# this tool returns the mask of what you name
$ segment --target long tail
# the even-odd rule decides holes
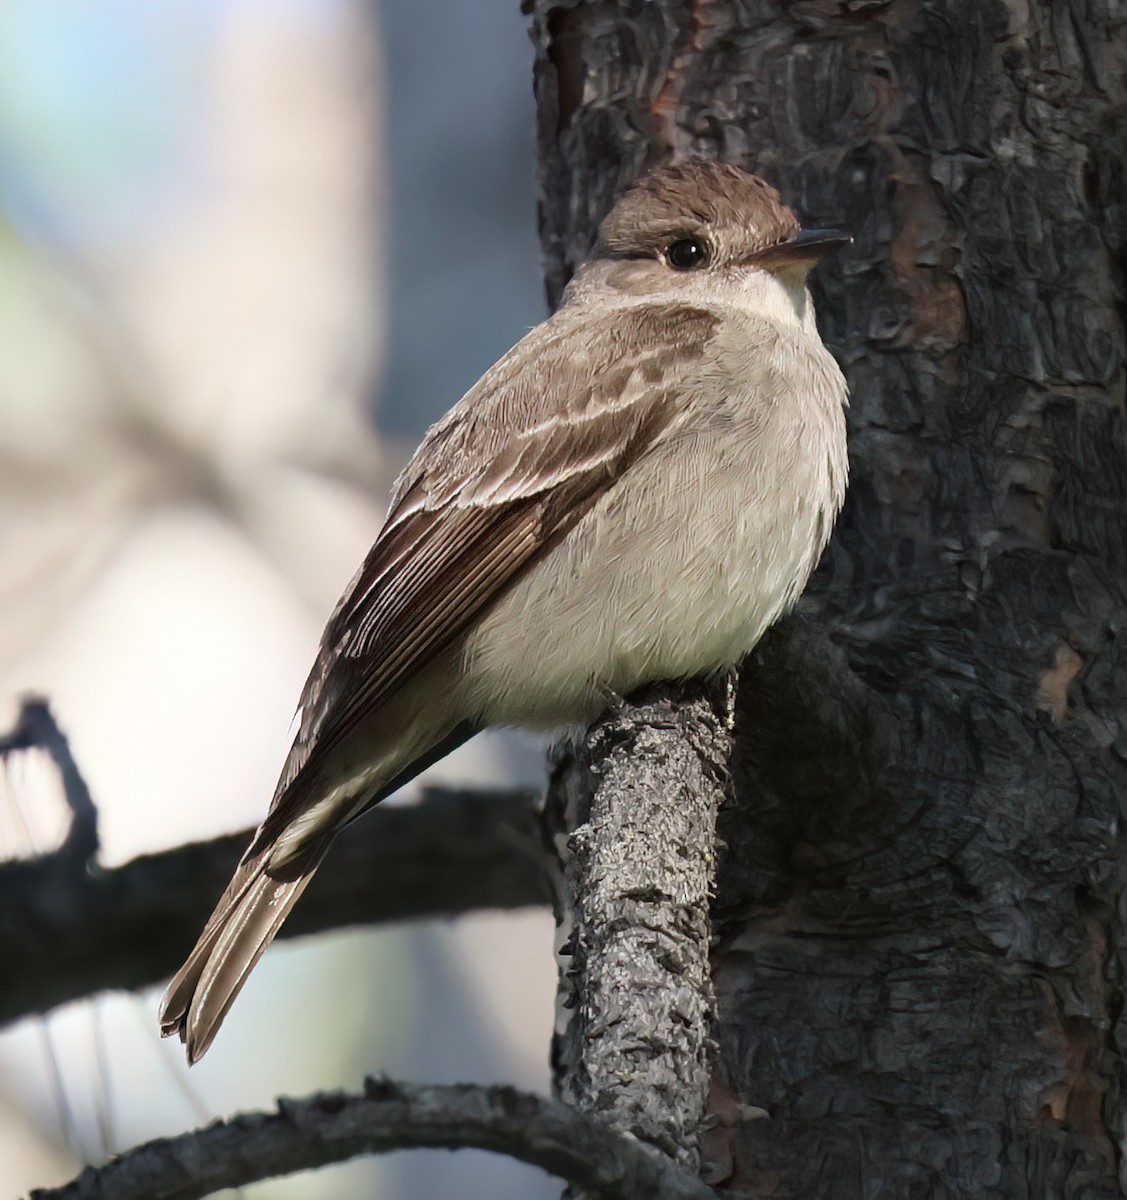
[[[276,800],[182,968],[173,977],[162,1001],[160,1016],[162,1036],[177,1034],[185,1044],[189,1063],[194,1063],[206,1052],[243,984],[307,886],[339,830],[362,811],[373,806],[477,732],[474,723],[464,720],[360,803],[343,804],[346,811],[326,826],[308,831],[308,842],[287,853],[280,862],[279,841],[308,808],[296,800],[295,781],[288,781],[281,804]]]
[[[253,968],[311,880],[332,840],[331,833],[303,849],[298,859],[287,861],[280,878],[272,875],[266,865],[270,851],[263,851],[240,865],[184,965],[172,979],[162,1001],[160,1016],[162,1036],[178,1035],[186,1047],[189,1064],[196,1062],[206,1052],[231,1006]]]

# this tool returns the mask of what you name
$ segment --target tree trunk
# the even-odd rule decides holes
[[[1119,820],[1127,800],[1127,662],[1120,642],[1127,619],[1127,445],[1122,264],[1127,126],[1127,9],[1121,0],[775,0],[533,1],[541,146],[541,216],[553,302],[617,190],[650,163],[696,155],[733,161],[769,178],[809,224],[848,228],[856,244],[820,270],[814,291],[824,334],[851,381],[851,486],[845,513],[800,614],[768,636],[740,676],[733,769],[737,803],[721,817],[727,852],[713,909],[719,1050],[705,1151],[720,1192],[777,1198],[1108,1197],[1127,1195],[1119,1162],[1127,1115],[1122,1079],[1125,861]]]

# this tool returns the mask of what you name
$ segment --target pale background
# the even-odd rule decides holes
[[[531,44],[514,0],[0,0],[0,713],[9,725],[16,695],[29,688],[49,696],[100,807],[105,862],[248,825],[261,815],[287,744],[290,717],[324,619],[378,527],[388,485],[422,430],[543,312],[535,234]],[[0,1033],[0,1200],[68,1178],[85,1160],[283,1095],[358,1082],[374,1070],[425,1081],[502,1080],[546,1091],[553,980],[550,918],[531,912],[276,946],[255,973],[208,1058],[190,1073],[155,1033],[156,994],[104,997]],[[396,1155],[245,1190],[246,1197],[531,1200],[559,1194],[541,1173],[479,1153]],[[0,857],[30,853],[59,837],[59,817],[36,761],[14,761],[0,787]],[[438,768],[442,779],[507,783],[540,779],[540,747],[492,736]]]

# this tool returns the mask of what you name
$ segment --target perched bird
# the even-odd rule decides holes
[[[829,537],[846,484],[845,381],[818,335],[805,276],[821,254],[850,240],[833,231],[805,231],[767,183],[732,166],[695,161],[654,170],[618,199],[555,313],[521,340],[430,430],[397,482],[384,527],[330,619],[300,701],[298,731],[265,819],[185,964],[169,985],[160,1014],[164,1035],[180,1034],[191,1062],[203,1055],[241,987],[343,827],[480,729],[492,726],[550,727],[593,720],[611,694],[624,695],[650,681],[691,677],[736,663],[800,594]]]

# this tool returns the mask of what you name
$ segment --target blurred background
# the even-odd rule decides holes
[[[0,727],[10,726],[21,691],[48,696],[100,808],[104,863],[253,824],[263,813],[288,743],[289,723],[324,620],[380,525],[389,484],[423,430],[544,312],[535,229],[531,46],[515,0],[27,0],[0,0]],[[539,912],[329,937],[276,946],[256,971],[209,1056],[188,1074],[179,1048],[156,1038],[156,994],[100,997],[0,1033],[0,1200],[67,1179],[84,1163],[216,1116],[322,1087],[357,1086],[368,1071],[427,1081],[503,1080],[545,1091],[554,984],[551,917]],[[248,1198],[535,1199],[559,1194],[541,1173],[482,1153],[397,1154],[244,1190]],[[33,756],[19,756],[0,785],[0,858],[36,852],[57,842],[63,824]],[[434,770],[445,782],[539,783],[542,746],[491,734]]]

